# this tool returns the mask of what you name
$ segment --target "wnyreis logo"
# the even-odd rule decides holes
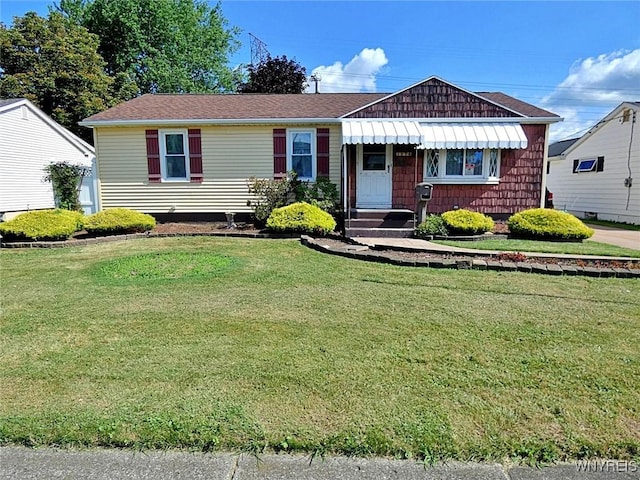
[[[599,473],[640,473],[640,465],[634,461],[612,460],[584,460],[576,462],[576,468],[578,472]]]

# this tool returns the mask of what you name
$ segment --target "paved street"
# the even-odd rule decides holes
[[[315,458],[299,455],[265,455],[258,458],[245,454],[222,453],[210,454],[178,452],[135,452],[120,450],[80,450],[31,449],[20,447],[2,447],[0,451],[0,480],[205,480],[441,480],[640,480],[640,464],[623,461],[593,461],[581,464],[567,463],[538,469],[520,466],[511,466],[495,463],[464,463],[454,462],[427,467],[413,461],[378,459],[353,459],[342,457]]]

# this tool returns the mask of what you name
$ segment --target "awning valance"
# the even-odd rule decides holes
[[[356,121],[342,121],[342,144],[412,144],[416,145],[422,143],[422,131],[419,123],[414,121],[372,120],[360,120]]]
[[[432,124],[422,124],[422,144],[417,148],[431,149],[476,148],[499,148],[522,149],[527,148],[527,138],[520,124],[506,123],[434,123]]]

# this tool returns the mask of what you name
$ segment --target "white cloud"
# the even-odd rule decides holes
[[[321,79],[319,83],[319,91],[323,93],[340,92],[375,92],[376,88],[376,75],[381,71],[382,67],[388,63],[388,60],[383,49],[379,48],[372,49],[368,48],[364,48],[361,52],[356,55],[344,66],[340,60],[329,66],[318,66],[312,70],[312,74],[318,75]],[[308,92],[312,92],[316,89],[314,82],[309,82]]]
[[[576,61],[571,67],[568,76],[555,88],[553,92],[542,99],[541,106],[564,117],[564,122],[551,126],[551,141],[559,140],[591,127],[623,101],[636,101],[640,99],[640,48],[632,51],[618,51]]]

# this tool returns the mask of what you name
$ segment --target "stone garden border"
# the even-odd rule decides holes
[[[411,259],[395,258],[386,252],[401,251],[407,252],[407,249],[378,246],[372,248],[349,240],[345,241],[345,248],[333,248],[322,244],[322,238],[317,239],[303,234],[300,242],[308,247],[324,253],[373,262],[390,264],[402,266],[440,268],[464,270],[485,270],[536,273],[551,275],[577,275],[593,277],[640,278],[640,269],[616,268],[603,268],[591,266],[562,265],[551,263],[536,263],[503,261],[496,259],[494,255],[477,254],[472,257],[452,253],[434,252],[435,257],[427,259]],[[632,261],[640,263],[640,258]],[[410,251],[415,253],[416,249]]]

